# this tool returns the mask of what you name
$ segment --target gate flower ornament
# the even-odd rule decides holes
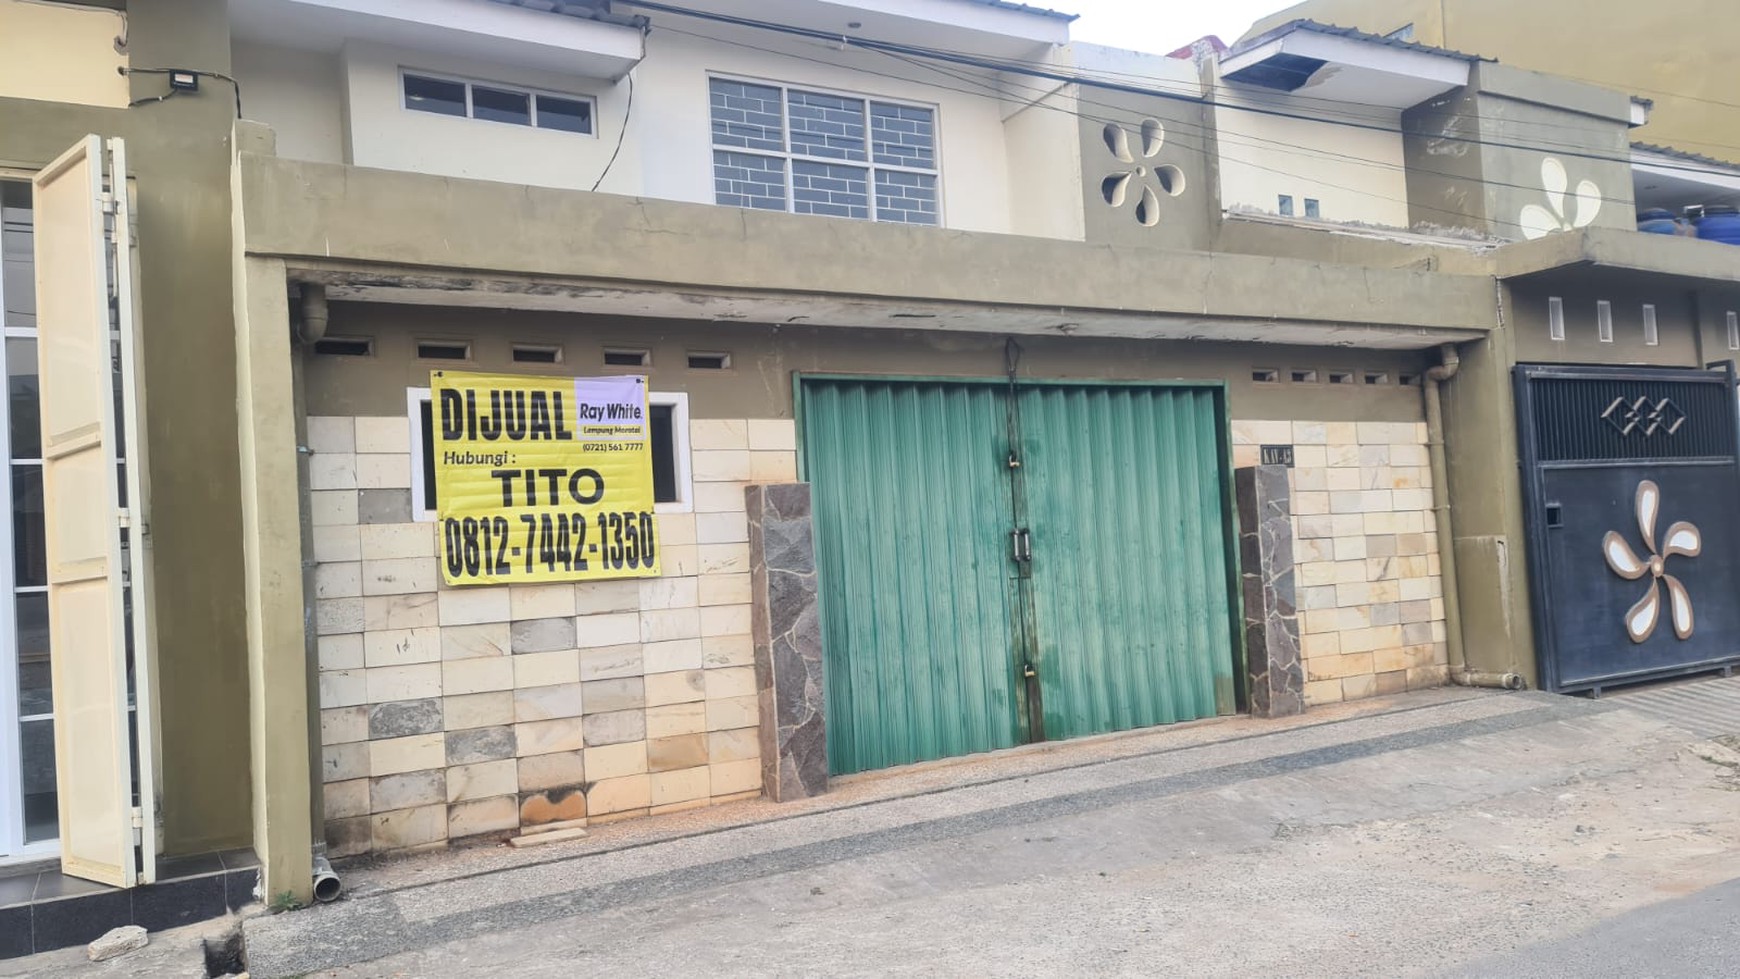
[[[1139,136],[1141,161],[1132,146],[1131,135],[1116,123],[1107,123],[1102,133],[1108,150],[1118,163],[1128,165],[1115,170],[1104,178],[1101,184],[1101,195],[1112,208],[1121,208],[1132,195],[1136,197],[1135,218],[1144,227],[1155,227],[1159,221],[1160,198],[1155,189],[1175,198],[1185,191],[1184,171],[1170,164],[1151,165],[1146,162],[1159,154],[1164,144],[1165,129],[1158,120],[1149,118],[1141,123]]]
[[[1658,550],[1655,533],[1661,495],[1657,484],[1645,479],[1637,486],[1635,507],[1639,530],[1650,557],[1646,560],[1638,558],[1620,533],[1611,530],[1603,537],[1602,548],[1611,571],[1626,579],[1635,580],[1650,574],[1648,592],[1625,613],[1626,632],[1635,644],[1644,643],[1653,633],[1660,619],[1662,585],[1666,588],[1674,632],[1681,641],[1692,636],[1694,625],[1693,610],[1688,592],[1677,578],[1665,572],[1666,560],[1673,556],[1697,557],[1701,552],[1701,531],[1690,522],[1678,521],[1669,526]]]
[[[1601,209],[1602,199],[1598,185],[1587,179],[1578,182],[1575,195],[1576,208],[1573,216],[1566,209],[1566,191],[1569,183],[1566,171],[1562,163],[1554,157],[1547,157],[1541,164],[1542,184],[1546,194],[1547,207],[1531,204],[1522,207],[1519,223],[1525,237],[1531,240],[1538,239],[1552,233],[1579,229],[1591,225]]]

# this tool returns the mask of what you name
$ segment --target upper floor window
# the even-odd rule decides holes
[[[468,81],[407,72],[402,75],[404,106],[411,110],[585,134],[593,133],[594,105],[590,98],[541,92],[490,83]]]
[[[715,78],[710,81],[711,121],[717,203],[724,205],[926,225],[939,224],[935,108],[768,84]]]

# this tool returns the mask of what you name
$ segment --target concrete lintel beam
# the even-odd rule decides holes
[[[1740,282],[1740,266],[1734,246],[1697,239],[1613,229],[1587,229],[1504,246],[1495,253],[1497,273],[1500,279],[1510,279],[1577,266],[1590,266],[1710,282]]]
[[[1497,319],[1491,279],[1407,269],[1384,269],[1267,257],[1112,247],[1078,242],[829,219],[244,155],[240,166],[247,253],[299,261],[343,261],[471,274],[501,273],[621,282],[664,289],[739,290],[1016,306],[1283,323],[1310,322],[1423,330],[1490,331]]]

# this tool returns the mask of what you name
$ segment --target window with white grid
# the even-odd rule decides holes
[[[934,107],[758,82],[715,77],[709,81],[716,203],[732,206],[924,225],[939,225],[938,171]]]

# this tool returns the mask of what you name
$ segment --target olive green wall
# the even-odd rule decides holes
[[[237,449],[229,248],[228,141],[235,102],[224,84],[207,79],[200,92],[124,111],[0,98],[0,166],[37,170],[87,133],[126,138],[137,198],[142,387],[148,406],[152,542],[163,764],[162,814],[165,852],[172,855],[247,844],[250,840],[246,685],[240,575]],[[187,67],[228,73],[230,49],[225,0],[152,0],[130,5],[128,50],[133,67]],[[133,97],[157,96],[167,89],[162,76],[141,74],[133,76]]]
[[[1402,114],[1403,141],[1411,225],[1484,230],[1488,227],[1487,199],[1482,181],[1483,161],[1480,145],[1466,140],[1479,137],[1479,97],[1472,88],[1465,87],[1415,106]]]
[[[1525,207],[1547,208],[1562,220],[1559,230],[1585,227],[1635,229],[1635,205],[1629,161],[1629,99],[1617,92],[1496,64],[1476,64],[1469,85],[1404,112],[1404,154],[1408,170],[1410,218],[1414,223],[1474,229],[1508,239],[1524,238],[1521,217]],[[1562,199],[1548,198],[1542,168],[1550,157],[1564,170],[1568,188]],[[1595,184],[1601,204],[1589,221],[1580,213],[1575,195],[1583,180]]]
[[[1255,256],[1111,247],[1067,241],[849,221],[321,164],[246,154],[240,160],[249,254],[284,256],[293,268],[374,266],[388,284],[436,271],[431,287],[455,288],[449,270],[462,269],[460,286],[489,271],[568,278],[575,289],[612,280],[650,289],[729,290],[988,305],[994,307],[1114,313],[1134,335],[1145,329],[1135,313],[1191,318],[1207,338],[1227,319],[1258,320],[1281,327],[1299,321],[1404,330],[1428,343],[1434,328],[1476,336],[1494,321],[1495,296],[1489,279]],[[561,293],[565,285],[545,281],[533,291]]]
[[[1622,275],[1587,273],[1537,276],[1507,284],[1518,361],[1525,362],[1699,366],[1699,340],[1695,296],[1691,290],[1659,278],[1635,280]],[[1548,312],[1550,296],[1564,300],[1565,340],[1556,342],[1550,338]],[[1642,305],[1655,304],[1659,343],[1652,347],[1643,342]],[[1612,303],[1613,341],[1604,343],[1599,340],[1597,303],[1602,300]]]
[[[1085,237],[1093,243],[1195,250],[1209,249],[1220,215],[1220,203],[1211,168],[1206,108],[1202,104],[1090,89],[1084,96],[1080,126]],[[1108,203],[1104,183],[1112,176],[1133,171],[1125,199],[1119,207]],[[1152,119],[1163,126],[1163,141],[1158,153],[1150,158],[1143,156],[1143,125]],[[1137,219],[1137,206],[1143,187],[1152,188],[1160,205],[1150,227]],[[1110,148],[1111,133],[1121,127],[1135,162],[1122,163]],[[1182,186],[1178,185],[1170,168],[1183,176]]]
[[[1257,22],[1252,32],[1267,30],[1294,18],[1309,18],[1383,34],[1414,22],[1417,41],[1490,57],[1521,68],[1590,81],[1656,101],[1649,124],[1633,133],[1636,139],[1732,160],[1740,157],[1740,101],[1733,97],[1732,72],[1724,70],[1740,45],[1740,19],[1731,0],[1676,0],[1664,3],[1641,3],[1627,0],[1308,0]]]
[[[651,350],[649,375],[653,390],[688,392],[692,417],[791,417],[793,372],[996,377],[1004,374],[1004,336],[984,334],[782,327],[367,303],[332,303],[328,335],[367,336],[376,342],[372,357],[312,355],[306,365],[307,411],[316,415],[400,415],[406,410],[405,388],[428,386],[431,368],[571,375],[603,374],[602,352],[607,346]],[[1418,373],[1426,363],[1423,353],[1329,348],[1021,336],[1023,377],[1124,380],[1227,378],[1232,417],[1337,421],[1417,421],[1422,419],[1419,387],[1398,384],[1401,373]],[[473,343],[472,362],[419,361],[414,353],[419,339],[462,339]],[[562,345],[565,359],[560,365],[519,364],[510,359],[514,343]],[[687,369],[687,351],[729,352],[732,366],[724,371]],[[1252,368],[1275,368],[1283,379],[1277,383],[1254,383]],[[1316,383],[1291,383],[1292,369],[1318,371]],[[1355,372],[1353,385],[1328,384],[1330,371]],[[1367,371],[1387,374],[1385,385],[1364,385]]]
[[[1434,245],[1415,239],[1405,241],[1373,230],[1369,235],[1354,233],[1350,229],[1328,230],[1322,227],[1308,227],[1234,214],[1220,224],[1212,251],[1301,259],[1333,264],[1428,271],[1448,274],[1486,276],[1491,274],[1491,259],[1476,247],[1479,243]]]

